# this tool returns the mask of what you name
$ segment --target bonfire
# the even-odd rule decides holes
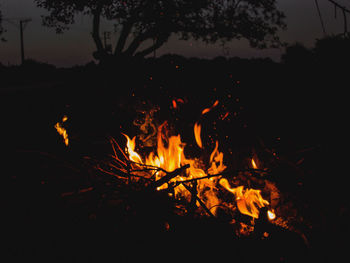
[[[248,156],[249,165],[246,169],[234,170],[224,159],[224,154],[220,149],[219,140],[211,145],[204,145],[202,141],[202,125],[198,122],[193,123],[193,135],[197,149],[201,152],[200,156],[192,157],[185,154],[187,145],[180,136],[168,127],[172,126],[166,121],[156,127],[152,120],[153,113],[147,113],[144,123],[138,125],[140,129],[140,134],[132,136],[122,133],[125,140],[125,145],[113,138],[110,139],[113,152],[111,160],[106,163],[97,165],[98,170],[119,179],[124,184],[132,184],[156,191],[164,192],[172,199],[183,214],[189,213],[204,217],[218,218],[223,214],[230,215],[230,223],[239,226],[237,234],[250,234],[254,229],[254,221],[260,217],[260,210],[264,209],[264,215],[268,220],[277,222],[275,210],[279,197],[279,191],[274,183],[264,177],[268,172],[268,168],[260,167],[261,163],[256,155]],[[261,188],[249,187],[247,178],[253,178]],[[212,106],[203,110],[202,115],[206,114],[218,105],[218,100]],[[249,223],[249,228],[245,222],[236,219],[242,215]]]

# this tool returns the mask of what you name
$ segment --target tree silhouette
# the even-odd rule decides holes
[[[49,15],[43,17],[43,25],[55,28],[57,33],[61,33],[68,29],[70,25],[74,24],[76,14],[92,15],[92,37],[97,50],[94,54],[95,58],[99,60],[109,57],[133,56],[144,57],[161,47],[169,38],[172,34],[176,34],[180,39],[187,39],[192,38],[210,43],[214,43],[218,41],[226,41],[243,38],[247,39],[252,47],[260,48],[281,46],[281,42],[277,34],[278,30],[285,29],[284,14],[276,8],[276,0],[263,0],[259,1],[245,0],[132,0],[126,1],[118,0],[35,0],[37,6],[49,10]],[[109,51],[103,44],[100,33],[100,26],[101,18],[114,21],[119,33],[119,37],[113,51]]]
[[[321,39],[317,39],[313,51],[316,57],[317,62],[323,65],[327,65],[333,67],[339,67],[343,68],[349,62],[350,58],[350,34],[338,34],[340,35],[328,36]]]
[[[314,59],[314,54],[312,50],[307,48],[302,44],[297,42],[297,43],[287,46],[283,55],[282,53],[281,59],[283,63],[289,65],[298,67],[303,66],[310,66]]]

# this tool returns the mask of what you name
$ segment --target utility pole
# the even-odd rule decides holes
[[[23,27],[23,20],[21,20],[19,21],[20,25],[20,40],[21,56],[21,64],[23,65],[25,59],[24,50],[24,46],[23,31],[24,30]]]
[[[21,41],[21,64],[23,65],[25,59],[24,52],[24,43],[23,32],[27,24],[31,21],[32,21],[32,20],[28,18],[29,19],[23,19],[19,20],[19,29]]]
[[[30,19],[19,20],[20,26],[20,35],[21,51],[21,64],[23,65],[25,60],[24,47],[24,38],[23,34],[25,26],[32,20]]]
[[[25,60],[24,43],[24,31],[27,24],[33,20],[29,18],[24,19],[22,18],[5,18],[7,19],[2,19],[12,24],[18,28],[18,24],[12,21],[19,21],[20,40],[20,48],[21,60],[21,64],[22,66]]]

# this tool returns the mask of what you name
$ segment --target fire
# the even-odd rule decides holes
[[[179,106],[179,104],[184,104],[185,102],[183,99],[179,98],[175,99],[172,100],[172,105],[173,109],[177,109]]]
[[[258,167],[253,157],[251,160],[251,162],[253,169],[258,169]]]
[[[157,139],[157,146],[156,151],[143,158],[135,151],[135,136],[132,140],[126,135],[127,142],[125,150],[128,155],[130,160],[135,164],[140,166],[144,165],[152,167],[159,167],[160,169],[154,174],[156,181],[160,179],[166,175],[165,171],[171,172],[185,165],[189,165],[189,167],[183,174],[179,175],[157,188],[157,190],[167,189],[171,183],[175,183],[178,185],[174,188],[175,198],[183,198],[187,200],[191,200],[191,194],[181,182],[204,177],[210,174],[220,173],[226,169],[226,167],[223,163],[223,155],[218,149],[219,145],[217,143],[210,157],[209,164],[205,167],[198,159],[190,159],[185,156],[184,151],[185,144],[182,141],[180,135],[166,137],[166,122],[158,128]],[[215,214],[216,208],[220,203],[215,192],[217,188],[216,189],[217,178],[205,178],[197,181],[196,189],[198,196],[205,204],[208,209],[211,209],[212,214]],[[200,130],[197,125],[196,132],[200,139]]]
[[[264,207],[270,203],[268,201],[263,199],[261,195],[261,191],[260,190],[250,189],[246,189],[245,191],[243,186],[239,186],[235,188],[231,188],[227,179],[223,178],[219,182],[222,186],[233,194],[235,195],[238,209],[243,214],[245,214],[250,216],[254,218],[258,218],[259,216],[259,210],[258,208]]]
[[[176,100],[172,100],[172,105],[175,110],[177,108],[177,104]]]
[[[202,111],[202,115],[203,115],[209,112],[219,104],[219,102],[217,99],[212,106],[208,108],[206,108]]]
[[[259,209],[268,205],[270,203],[262,197],[260,190],[252,189],[244,189],[243,185],[232,189],[228,181],[220,175],[227,168],[223,160],[224,154],[219,151],[219,143],[217,140],[206,165],[204,164],[203,160],[189,158],[184,154],[185,145],[182,141],[180,135],[168,136],[169,133],[166,122],[158,127],[157,136],[157,144],[155,150],[151,152],[147,155],[143,156],[136,151],[136,137],[131,138],[124,134],[127,141],[125,151],[133,165],[137,165],[139,171],[143,167],[154,168],[148,175],[148,178],[154,177],[157,182],[169,173],[187,165],[189,168],[173,178],[157,187],[157,190],[163,190],[173,186],[175,198],[190,201],[193,197],[193,192],[188,189],[195,189],[197,196],[204,204],[208,213],[216,214],[216,209],[223,202],[218,198],[219,184],[234,195],[238,209],[241,213],[255,218],[259,218]],[[201,137],[201,125],[197,123],[194,126],[194,136],[199,147],[203,148]],[[252,164],[255,170],[257,166],[252,158]],[[199,206],[198,200],[195,201]]]
[[[136,137],[133,137],[133,139],[130,139],[127,135],[123,134],[126,138],[127,139],[127,143],[125,151],[129,154],[129,159],[134,162],[138,163],[142,163],[142,160],[138,153],[135,152],[135,145],[136,147],[135,141]]]
[[[269,210],[268,209],[267,214],[269,220],[274,220],[276,217],[276,215],[273,210]]]
[[[194,131],[195,139],[197,143],[197,145],[201,148],[203,148],[201,138],[201,125],[197,123],[195,123],[194,127]]]
[[[217,174],[225,170],[226,168],[226,167],[223,163],[223,153],[218,151],[219,144],[217,140],[216,143],[214,150],[211,154],[210,159],[211,166],[208,170],[208,173],[211,174]]]
[[[54,127],[55,127],[55,128],[59,134],[63,137],[65,145],[68,146],[69,144],[68,134],[66,129],[63,127],[63,123],[67,121],[69,117],[65,116],[62,118],[62,122],[57,122]]]

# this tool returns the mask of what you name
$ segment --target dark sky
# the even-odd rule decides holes
[[[40,15],[45,14],[45,10],[37,8],[32,0],[0,0],[2,10],[4,18],[18,18],[29,17],[34,20],[27,25],[25,32],[25,47],[26,57],[60,66],[71,66],[77,64],[84,64],[92,60],[91,54],[94,50],[94,46],[90,34],[91,30],[89,17],[79,16],[75,25],[71,27],[71,30],[61,35],[57,35],[54,30],[41,26],[41,20]],[[300,42],[309,47],[312,46],[316,38],[321,38],[323,35],[321,26],[314,0],[277,0],[279,9],[286,13],[288,30],[280,33],[282,40],[291,43]],[[277,49],[257,50],[250,48],[246,41],[233,41],[227,44],[225,51],[221,45],[206,45],[200,42],[188,41],[180,41],[173,38],[166,44],[162,48],[157,51],[157,56],[167,53],[174,53],[190,57],[195,57],[210,58],[218,56],[236,56],[248,58],[255,57],[270,57],[278,62],[283,50]],[[19,37],[19,30],[13,25],[7,22],[3,23],[7,30],[6,37],[9,42],[3,43],[0,42],[0,62],[4,64],[18,64],[20,60]],[[343,27],[343,19],[340,10],[335,20],[333,6],[326,0],[319,0],[319,3],[327,33],[332,34],[342,33]],[[101,32],[106,31],[113,31],[113,24],[105,21],[102,24]],[[339,3],[350,9],[350,0],[335,0]],[[112,35],[112,41],[116,39],[117,35]]]

